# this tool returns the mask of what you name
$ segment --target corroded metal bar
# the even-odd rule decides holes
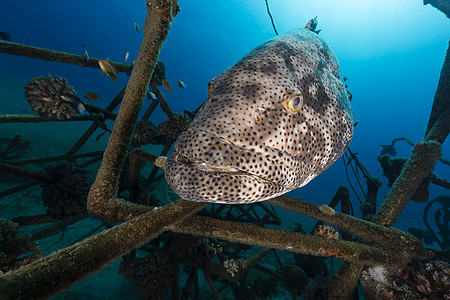
[[[103,153],[103,151],[95,151],[93,152],[85,153],[70,155],[63,155],[50,157],[46,157],[37,159],[33,159],[16,161],[8,161],[9,164],[16,165],[36,164],[40,163],[56,161],[66,160],[70,161],[81,158],[84,158],[96,156],[101,156]]]
[[[367,240],[375,241],[377,244],[381,244],[387,247],[391,247],[419,254],[423,253],[423,247],[418,239],[409,234],[394,228],[389,228],[367,221],[353,217],[349,215],[338,212],[326,206],[318,206],[308,202],[300,200],[284,195],[268,200],[269,203],[290,211],[294,211],[304,215],[309,216],[350,232]]]
[[[86,131],[81,138],[77,141],[73,147],[69,150],[68,155],[76,153],[95,131],[99,126],[97,122],[94,122]],[[122,100],[123,96],[125,92],[125,88],[123,88],[119,93],[105,109],[105,110],[110,111],[114,110],[120,103]]]
[[[8,114],[4,115],[0,115],[0,123],[12,123],[16,122],[27,123],[33,122],[31,123],[44,122],[57,122],[78,121],[94,121],[94,118],[92,116],[88,115],[79,116],[75,116],[69,119],[55,119],[44,117],[38,115],[16,114]]]
[[[202,208],[205,204],[180,200],[142,215],[132,220],[113,227],[78,243],[53,253],[34,263],[26,265],[14,271],[0,274],[0,299],[45,299],[57,292],[71,285],[82,278],[109,263],[119,258],[131,250],[138,247],[147,240],[157,237],[165,228],[169,224],[181,220]]]
[[[273,248],[299,253],[335,257],[359,264],[392,264],[398,261],[398,255],[395,250],[382,249],[358,243],[315,236],[299,233],[277,230],[258,226],[239,223],[198,216],[189,216],[179,223],[167,226],[170,230],[181,233],[207,236],[226,240],[234,242]]]
[[[83,55],[79,55],[32,46],[0,40],[0,53],[7,53],[12,55],[16,55],[51,61],[66,63],[70,64],[74,64],[85,67],[100,68],[98,63],[100,59],[94,58],[90,58],[87,60]],[[114,66],[118,72],[122,72],[130,74],[133,67],[134,66],[121,63],[109,62]]]
[[[10,176],[19,178],[35,182],[48,182],[52,180],[50,176],[45,173],[37,171],[34,171],[15,166],[7,163],[1,162],[0,163],[0,173],[2,173]]]
[[[118,182],[121,170],[127,156],[132,137],[149,84],[154,69],[157,62],[159,53],[170,29],[171,23],[178,10],[177,0],[166,0],[156,3],[147,1],[147,16],[143,28],[144,36],[139,53],[124,95],[104,156],[95,181],[90,190],[88,198],[87,207],[91,216],[107,221],[114,222],[128,220],[130,216],[146,212],[148,207],[128,202],[123,199],[117,197]]]
[[[151,88],[154,92],[159,102],[160,106],[163,111],[167,116],[170,121],[174,121],[174,114],[167,102],[164,96],[157,86],[156,85],[152,85]]]

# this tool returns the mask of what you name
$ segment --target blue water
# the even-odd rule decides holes
[[[420,0],[367,0],[325,1],[271,0],[269,4],[279,34],[305,25],[310,18],[318,16],[321,37],[331,45],[340,61],[342,74],[350,79],[346,82],[353,95],[352,105],[357,126],[350,146],[372,175],[382,179],[384,183],[379,192],[379,204],[389,190],[376,158],[381,150],[380,144],[389,144],[394,138],[405,136],[418,143],[423,137],[448,43],[450,24],[445,15],[429,5],[425,7]],[[248,51],[275,35],[263,0],[232,1],[216,0],[180,1],[181,12],[176,16],[159,58],[166,65],[167,79],[174,90],[173,94],[163,91],[173,111],[181,112],[185,109],[195,110],[207,97],[207,85],[210,80],[232,65]],[[143,34],[138,34],[133,26],[136,19],[142,27],[146,14],[145,1],[55,1],[5,1],[0,1],[0,31],[11,33],[13,42],[79,54],[86,49],[91,57],[123,62],[126,51],[130,53],[129,63],[136,59]],[[128,77],[122,73],[117,85],[99,70],[8,55],[0,53],[0,74],[27,81],[34,77],[49,74],[65,77],[81,96],[89,92],[101,93],[103,98],[96,105],[106,105],[126,84]],[[319,204],[328,203],[340,185],[347,185],[341,159],[328,170],[303,188],[290,193],[295,197]],[[397,228],[421,227],[424,204],[411,203],[396,224]],[[410,157],[411,147],[402,141],[396,144],[398,156]],[[434,172],[445,179],[450,175],[448,167],[438,162]],[[156,125],[165,120],[164,114],[159,109],[151,119]],[[431,198],[449,192],[442,188],[431,186]],[[443,157],[450,158],[448,142],[443,147]],[[175,84],[182,79],[187,85],[187,89],[179,89]],[[357,215],[359,211],[355,194],[350,194]],[[295,222],[295,215],[289,215],[288,223]]]

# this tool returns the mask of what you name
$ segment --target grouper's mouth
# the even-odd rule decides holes
[[[168,157],[164,170],[166,179],[172,190],[185,200],[230,204],[238,203],[243,204],[266,200],[280,195],[297,187],[294,176],[295,170],[286,167],[292,159],[288,154],[281,158],[277,149],[268,149],[263,153],[241,147],[211,133],[203,131],[186,131],[181,134],[175,144],[176,151]]]
[[[227,167],[211,165],[199,160],[176,153],[172,153],[167,159],[164,171],[167,182],[174,192],[178,194],[182,199],[201,202],[208,202],[226,204],[246,204],[266,200],[289,191],[286,187],[251,173],[231,167]]]
[[[178,163],[186,165],[186,166],[197,170],[203,172],[209,172],[217,174],[226,174],[239,175],[258,176],[256,175],[233,167],[225,166],[216,166],[208,164],[206,162],[193,158],[188,157],[178,153],[173,153],[173,159]]]

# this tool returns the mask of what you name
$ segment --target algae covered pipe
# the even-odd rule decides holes
[[[147,211],[148,207],[128,202],[123,199],[117,198],[118,183],[121,170],[126,158],[131,140],[149,83],[163,43],[168,33],[172,21],[178,10],[177,0],[165,1],[147,2],[148,14],[143,28],[144,38],[121,104],[107,147],[104,154],[102,163],[98,171],[96,179],[89,192],[87,206],[89,212],[92,217],[112,222],[124,221]]]
[[[83,55],[79,55],[58,51],[37,47],[6,41],[0,40],[0,53],[7,53],[13,55],[17,55],[50,61],[60,62],[65,63],[74,64],[85,67],[100,68],[98,63],[101,59],[93,58],[86,59]],[[134,66],[121,63],[114,62],[110,62],[118,72],[123,72],[129,74]]]
[[[181,221],[206,205],[202,203],[195,203],[179,200],[159,209],[155,209],[134,219],[111,228],[71,246],[58,251],[42,259],[13,271],[0,275],[0,299],[41,299],[46,298],[68,287],[75,282],[107,264],[119,258],[131,250],[138,247],[150,239],[158,236],[165,228],[169,224],[177,220]]]

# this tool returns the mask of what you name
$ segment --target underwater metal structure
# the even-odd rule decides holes
[[[268,203],[309,216],[348,231],[362,238],[361,242],[327,239],[300,233],[284,231],[194,215],[208,204],[186,201],[181,199],[159,208],[136,204],[117,197],[118,182],[141,108],[160,50],[178,10],[177,0],[147,1],[148,14],[143,28],[144,38],[128,84],[123,94],[123,100],[118,114],[110,116],[116,120],[96,179],[90,190],[87,205],[90,216],[105,221],[122,223],[69,247],[60,250],[30,264],[0,275],[0,298],[44,298],[54,294],[166,231],[211,237],[241,243],[327,257],[336,257],[346,261],[337,274],[332,277],[327,289],[329,299],[347,299],[352,294],[364,267],[370,265],[406,265],[411,259],[425,259],[426,252],[419,240],[411,235],[390,227],[398,217],[415,191],[432,171],[437,160],[441,155],[441,146],[450,131],[450,51],[449,47],[443,67],[430,118],[423,141],[415,145],[412,154],[372,222],[361,220],[339,212],[325,205],[317,206],[285,195],[270,199]],[[0,163],[0,172],[22,172],[24,176],[46,180],[45,176],[4,163]],[[139,150],[132,154],[134,159],[152,162],[162,167],[164,162],[162,158]],[[13,116],[0,116],[0,123],[18,119]],[[12,44],[2,42],[1,51]],[[173,117],[169,108],[165,110],[169,118]],[[31,122],[40,117],[29,117]],[[242,276],[238,273],[235,278],[228,278],[234,280]],[[99,159],[99,152],[92,155]],[[83,118],[89,120],[95,120],[89,116]],[[70,155],[75,156],[76,149]],[[246,269],[241,269],[242,275]]]

